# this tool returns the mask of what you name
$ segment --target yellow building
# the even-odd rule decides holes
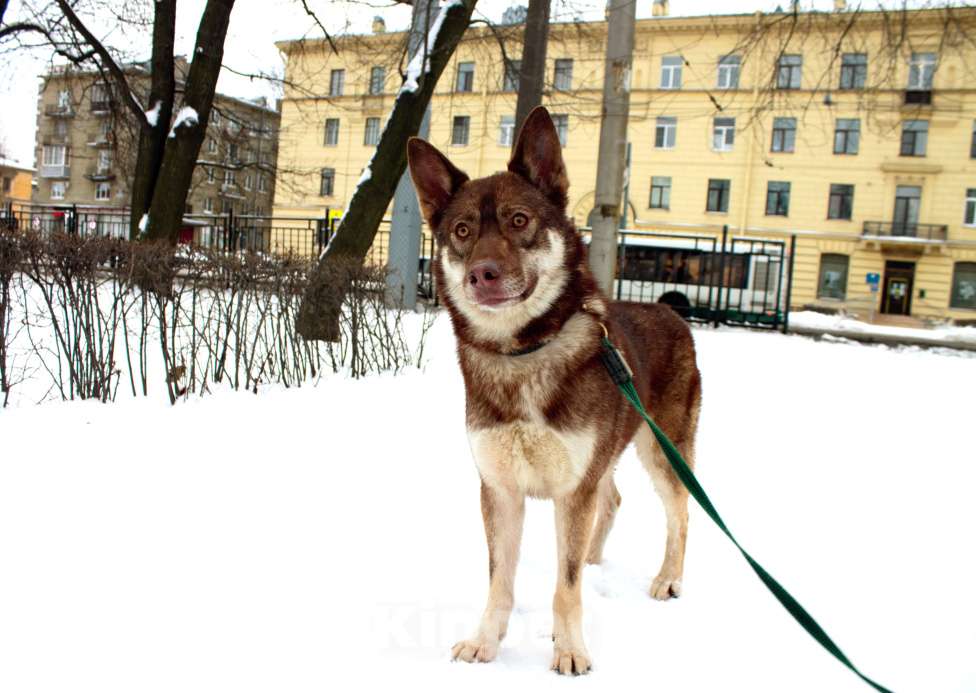
[[[34,169],[22,165],[15,161],[0,157],[0,208],[6,208],[10,206],[16,206],[22,203],[29,203],[31,199]]]
[[[877,311],[937,319],[976,320],[976,53],[966,37],[976,35],[976,12],[967,9],[900,12],[848,12],[841,7],[833,13],[761,13],[713,17],[656,17],[637,22],[631,90],[628,222],[632,227],[714,235],[724,227],[739,237],[797,238],[791,306]],[[321,216],[326,208],[344,208],[372,151],[401,81],[404,33],[343,37],[337,56],[324,43],[297,41],[278,44],[288,58],[274,212],[281,216]],[[473,178],[504,169],[509,154],[518,80],[506,78],[505,59],[516,60],[521,51],[521,26],[469,30],[439,82],[432,104],[431,141]],[[593,206],[599,133],[606,22],[554,24],[550,29],[544,101],[561,132],[571,183],[569,212],[582,226]],[[877,291],[867,282],[876,273]]]

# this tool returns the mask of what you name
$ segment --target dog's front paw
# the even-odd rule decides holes
[[[556,646],[554,649],[554,654],[551,668],[558,673],[565,675],[576,675],[588,673],[592,667],[592,663],[586,650],[582,648],[563,648]]]
[[[460,659],[466,662],[490,662],[496,658],[498,650],[498,643],[487,639],[478,638],[458,642],[452,649],[452,659],[456,660]]]
[[[680,597],[682,588],[680,575],[676,576],[661,573],[653,581],[649,591],[651,597],[657,600],[666,600],[675,597]]]

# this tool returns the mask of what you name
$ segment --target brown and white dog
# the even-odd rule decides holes
[[[472,181],[429,143],[413,137],[408,144],[409,167],[424,215],[437,240],[436,275],[439,296],[452,318],[466,390],[466,423],[472,451],[481,477],[481,503],[489,554],[489,598],[475,634],[453,647],[454,659],[487,662],[495,658],[510,617],[526,496],[554,499],[558,550],[558,579],[553,604],[553,669],[564,674],[588,672],[592,665],[582,635],[581,572],[584,562],[597,564],[621,499],[613,480],[615,462],[631,440],[663,501],[667,518],[667,545],[662,567],[650,587],[651,596],[661,600],[680,595],[687,528],[687,493],[642,422],[612,382],[600,361],[602,323],[635,372],[635,384],[642,401],[691,465],[693,458],[701,389],[693,340],[687,325],[666,305],[611,303],[595,286],[580,235],[566,215],[568,180],[556,131],[546,109],[536,108],[524,122],[507,171]]]

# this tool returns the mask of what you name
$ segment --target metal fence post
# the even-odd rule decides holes
[[[714,326],[718,327],[721,322],[724,322],[724,312],[722,308],[722,291],[725,280],[725,266],[728,224],[722,226],[722,241],[719,266],[718,279],[718,286],[716,308],[714,314]]]
[[[796,234],[792,234],[790,243],[789,266],[787,277],[786,304],[784,310],[783,333],[788,334],[790,307],[791,309],[791,297],[797,236]]]

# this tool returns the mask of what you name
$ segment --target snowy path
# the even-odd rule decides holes
[[[449,647],[474,626],[484,601],[486,561],[475,474],[463,430],[463,394],[446,319],[436,324],[427,372],[355,382],[334,378],[312,388],[262,394],[224,393],[175,407],[144,401],[114,405],[52,404],[0,412],[0,692],[137,691],[576,690],[810,692],[870,690],[824,652],[790,620],[702,512],[693,507],[683,598],[655,603],[644,592],[663,555],[663,512],[632,452],[623,459],[617,477],[624,501],[602,565],[584,574],[585,632],[596,670],[588,677],[568,680],[547,672],[555,547],[550,504],[531,502],[516,590],[516,614],[498,661],[485,666],[449,662]],[[747,331],[696,331],[706,392],[698,459],[700,478],[729,525],[748,549],[803,602],[864,671],[898,692],[976,691],[976,577],[972,390],[976,382],[976,357],[838,344]]]

